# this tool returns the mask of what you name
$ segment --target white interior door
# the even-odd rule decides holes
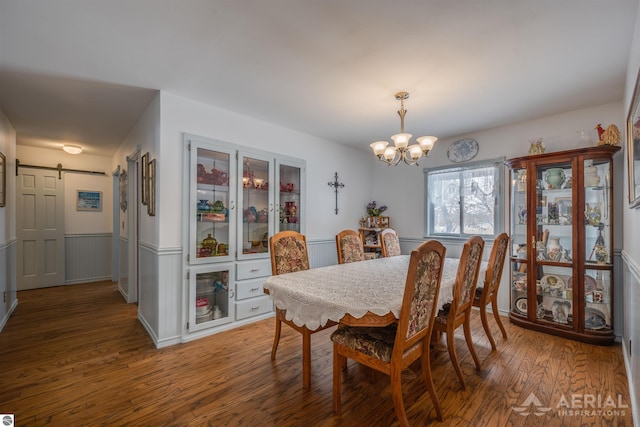
[[[64,179],[58,179],[58,171],[24,168],[20,168],[20,172],[16,182],[17,216],[16,220],[17,236],[17,289],[22,290],[56,286],[65,284],[65,253],[64,230]]]

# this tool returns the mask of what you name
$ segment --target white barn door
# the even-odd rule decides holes
[[[23,290],[56,286],[65,284],[65,253],[64,230],[64,179],[58,179],[58,171],[34,169],[21,167],[16,183],[17,269],[17,290]]]

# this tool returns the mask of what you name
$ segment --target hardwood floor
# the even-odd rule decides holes
[[[329,337],[331,329],[312,335],[312,383],[309,392],[302,389],[301,336],[284,328],[275,363],[270,358],[275,320],[269,319],[192,342],[157,350],[136,317],[137,305],[126,304],[111,282],[18,292],[19,305],[0,335],[0,413],[14,413],[17,426],[70,426],[91,425],[176,426],[387,426],[396,424],[388,378],[380,374],[372,379],[368,371],[350,361],[342,385],[343,414],[339,418],[332,413],[332,347]],[[410,423],[417,426],[432,424],[463,426],[525,426],[632,425],[631,408],[604,406],[609,395],[616,404],[631,405],[620,345],[602,347],[584,344],[519,328],[503,319],[509,338],[504,341],[494,321],[489,321],[499,349],[493,353],[482,328],[478,314],[474,312],[473,327],[474,345],[484,370],[477,374],[461,333],[456,335],[458,353],[468,390],[462,392],[446,351],[432,352],[433,377],[446,421],[438,423],[425,387],[419,376],[408,370],[403,376],[404,399]],[[529,395],[538,399],[540,406],[531,405],[522,412],[538,412],[525,416],[513,409],[524,407]],[[598,415],[598,395],[605,413]],[[557,408],[563,394],[567,402],[564,407]],[[596,398],[595,409],[584,403]]]

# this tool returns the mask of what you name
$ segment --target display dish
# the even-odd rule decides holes
[[[597,290],[597,284],[596,280],[592,277],[587,275],[585,275],[584,287],[585,293],[594,292],[592,291]],[[573,288],[572,278],[571,276],[568,280],[568,288]]]
[[[564,280],[558,276],[554,275],[546,275],[542,277],[540,281],[543,291],[548,293],[553,296],[560,296],[565,288],[566,286]]]
[[[516,300],[514,306],[516,310],[519,314],[526,315],[527,315],[527,297],[521,297],[517,299]]]
[[[457,163],[462,162],[468,161],[474,158],[477,154],[479,150],[478,144],[476,140],[471,138],[466,138],[454,142],[450,145],[447,151],[448,158],[453,162]]]
[[[604,314],[599,310],[595,308],[591,307],[585,307],[585,327],[588,329],[595,330],[607,328],[606,319]]]

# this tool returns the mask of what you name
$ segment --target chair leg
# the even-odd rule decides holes
[[[466,384],[465,384],[461,369],[458,362],[456,353],[454,337],[454,332],[452,328],[451,330],[447,330],[446,334],[447,340],[447,346],[450,357],[455,370],[460,382],[462,390],[466,390]]]
[[[494,338],[492,336],[488,323],[487,316],[486,305],[482,306],[482,304],[479,308],[480,312],[481,321],[486,334],[490,342],[493,351],[497,350],[496,349],[496,346]]]
[[[506,340],[507,338],[506,330],[505,329],[500,318],[499,312],[498,311],[497,302],[495,298],[492,301],[492,308],[493,314],[498,325],[502,333],[504,339]]]
[[[409,425],[403,401],[401,378],[401,370],[392,368],[390,373],[391,387],[392,398],[397,418],[400,426],[404,426],[408,427]]]
[[[333,359],[333,408],[335,413],[339,415],[341,414],[341,374],[343,362],[346,362],[346,357],[340,355],[334,344]]]
[[[463,324],[464,333],[466,342],[475,364],[478,371],[481,371],[481,366],[474,349],[473,344],[470,325],[470,312],[468,312],[466,316],[465,320]]]
[[[311,375],[311,332],[305,327],[302,334],[303,336],[303,347],[302,351],[303,357],[303,389],[310,389]]]
[[[422,373],[423,379],[427,387],[429,393],[439,421],[443,422],[443,416],[438,397],[436,393],[433,381],[430,362],[430,350],[428,342],[426,342],[421,359]]]
[[[278,346],[280,338],[281,332],[281,314],[280,310],[276,309],[275,321],[276,321],[274,341],[273,343],[271,355],[271,361],[275,360],[276,353]]]

